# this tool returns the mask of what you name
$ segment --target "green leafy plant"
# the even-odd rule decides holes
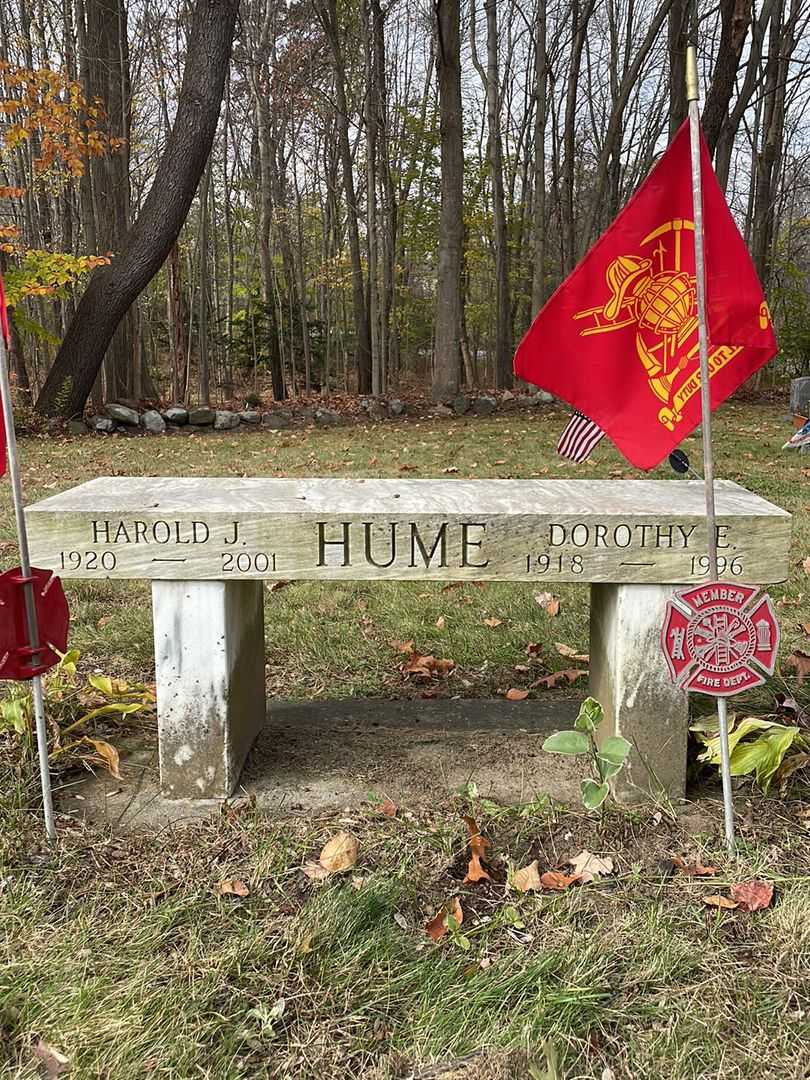
[[[97,720],[106,719],[120,723],[125,717],[144,716],[154,711],[155,695],[151,688],[141,683],[130,683],[101,674],[93,674],[85,678],[78,671],[79,651],[73,649],[61,655],[59,663],[46,675],[44,682],[46,713],[49,728],[49,752],[51,761],[69,765],[81,761],[103,765],[114,777],[119,777],[119,757],[116,748],[106,740],[85,732]],[[11,683],[7,692],[0,700],[0,734],[6,732],[25,740],[32,739],[33,709],[30,691],[27,683]]]
[[[752,775],[763,793],[767,794],[774,780],[785,780],[792,773],[810,763],[810,741],[800,728],[767,718],[749,717],[740,719],[732,715],[729,721],[729,742],[731,774],[735,776]],[[698,757],[698,761],[720,768],[721,761],[720,740],[716,718],[710,718],[691,725],[690,729],[704,748]]]
[[[595,734],[604,716],[601,704],[590,696],[582,704],[572,729],[558,732],[548,737],[541,746],[544,751],[568,755],[588,755],[592,775],[581,780],[581,793],[583,804],[587,810],[596,810],[603,805],[609,794],[609,782],[623,767],[632,745],[620,736],[610,736],[597,745]]]

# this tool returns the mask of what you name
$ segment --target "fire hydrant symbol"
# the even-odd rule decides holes
[[[773,674],[779,641],[779,630],[770,597],[753,586],[727,582],[711,582],[678,592],[668,603],[661,639],[662,648],[673,679],[681,688],[718,696],[730,696],[764,683],[767,675]]]

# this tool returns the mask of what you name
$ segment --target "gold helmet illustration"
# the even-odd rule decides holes
[[[640,278],[649,275],[653,262],[647,258],[628,255],[622,255],[613,260],[609,265],[606,272],[606,281],[611,293],[610,297],[604,307],[604,317],[611,321],[615,319],[625,302],[628,291]]]

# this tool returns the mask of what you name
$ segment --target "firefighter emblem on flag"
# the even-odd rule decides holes
[[[693,269],[693,245],[686,249],[682,242],[683,232],[694,233],[694,222],[677,218],[661,225],[640,240],[641,255],[621,254],[608,264],[605,275],[609,298],[603,306],[581,310],[574,315],[575,320],[588,320],[580,330],[580,336],[604,334],[630,326],[636,327],[635,346],[651,391],[665,405],[658,412],[659,421],[671,431],[683,420],[683,405],[700,390],[695,279]],[[723,345],[710,352],[710,378],[743,351],[739,345]],[[760,310],[760,325],[767,314]]]
[[[767,675],[773,675],[779,642],[779,629],[770,597],[753,586],[726,582],[710,582],[678,592],[668,603],[661,639],[661,644],[673,681],[683,689],[721,697],[730,696],[764,683]]]

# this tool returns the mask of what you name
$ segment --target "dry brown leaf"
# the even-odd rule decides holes
[[[539,655],[542,651],[542,644],[535,642],[530,642],[526,647],[526,652],[528,656],[535,656]]]
[[[103,740],[85,737],[83,741],[92,746],[95,753],[112,776],[117,779],[124,779],[121,775],[119,767],[120,763],[118,751],[109,743]]]
[[[358,854],[358,843],[356,838],[350,833],[343,831],[337,833],[326,843],[319,856],[319,863],[330,873],[340,873],[352,868],[356,865]]]
[[[517,664],[513,666],[513,670],[517,673],[522,674],[529,672],[530,668],[529,665],[523,664]]]
[[[555,647],[558,653],[563,656],[579,662],[589,663],[589,654],[578,653],[575,649],[563,643],[555,642]]]
[[[404,463],[399,466],[399,471],[407,472],[410,471],[418,471],[419,466],[412,464]]]
[[[549,689],[554,689],[562,682],[574,683],[580,677],[588,675],[587,669],[565,669],[540,678],[530,685],[530,689],[536,689],[540,687],[545,687]]]
[[[719,894],[712,895],[703,897],[703,903],[708,906],[726,910],[731,910],[736,909],[739,905],[734,900]]]
[[[584,850],[568,861],[574,872],[581,880],[584,885],[598,878],[611,874],[614,866],[612,859],[608,857],[602,858]]]
[[[470,856],[467,873],[464,880],[465,884],[473,883],[483,880],[491,880],[490,876],[481,863],[481,859],[485,856],[486,851],[490,844],[488,840],[481,834],[475,819],[469,816],[463,816],[469,835]]]
[[[514,688],[510,688],[506,693],[506,699],[510,701],[522,701],[529,697],[529,691],[524,689]]]
[[[33,1053],[40,1063],[48,1080],[67,1075],[71,1070],[72,1066],[69,1058],[56,1048],[39,1039],[33,1049]]]
[[[468,869],[463,882],[465,884],[473,884],[485,880],[491,880],[490,876],[482,864],[479,855],[473,852],[468,863]]]
[[[438,941],[444,937],[448,931],[447,917],[452,916],[460,926],[463,921],[463,910],[457,896],[442,907],[433,919],[426,925],[425,930],[432,940]]]
[[[442,472],[448,474],[454,473],[458,473],[458,467],[452,466],[443,469]]]
[[[385,816],[390,818],[397,817],[398,809],[397,805],[387,796],[380,806],[380,812]]]
[[[523,893],[534,890],[540,890],[542,886],[541,878],[539,872],[538,860],[535,860],[526,866],[514,872],[511,882],[514,888]]]
[[[698,858],[694,864],[689,864],[681,856],[677,856],[672,859],[673,865],[682,873],[687,876],[714,876],[717,872],[717,868],[710,866],[704,866]]]
[[[567,875],[559,871],[550,870],[541,875],[540,880],[543,888],[556,891],[563,891],[581,880],[579,875]]]
[[[443,593],[447,593],[456,589],[463,587],[464,583],[463,581],[453,581],[442,587],[441,592]]]
[[[484,624],[492,628],[502,625],[503,620],[496,617],[489,617],[483,620]]]
[[[330,872],[318,862],[311,861],[306,862],[302,868],[303,873],[311,880],[316,881],[322,881],[329,877]]]
[[[441,631],[445,628],[446,622],[444,616],[440,616],[436,621],[435,625],[437,629]]]
[[[438,659],[432,655],[424,655],[413,652],[405,663],[401,665],[400,670],[403,674],[415,676],[421,678],[430,678],[435,675],[439,676],[449,674],[455,667],[455,661],[448,659]]]
[[[810,654],[801,649],[795,649],[784,661],[784,666],[790,668],[794,668],[798,676],[798,685],[801,686],[808,675],[810,675]]]
[[[558,615],[560,608],[560,599],[549,592],[542,592],[534,595],[535,602],[545,610],[549,616],[554,617]]]
[[[218,896],[231,895],[239,897],[245,897],[249,895],[249,890],[246,884],[242,880],[236,879],[227,879],[218,883],[214,890]]]
[[[810,555],[802,561],[802,566],[806,575],[810,576]]]
[[[768,908],[772,903],[774,891],[773,883],[767,881],[755,879],[747,882],[732,885],[730,889],[730,897],[739,904],[740,909],[746,912],[752,912]]]
[[[279,579],[270,583],[267,587],[268,591],[272,592],[277,591],[285,587],[291,583],[289,580]]]
[[[409,654],[414,652],[414,644],[413,640],[406,641],[404,642],[397,639],[394,639],[389,642],[390,646],[400,653]]]

